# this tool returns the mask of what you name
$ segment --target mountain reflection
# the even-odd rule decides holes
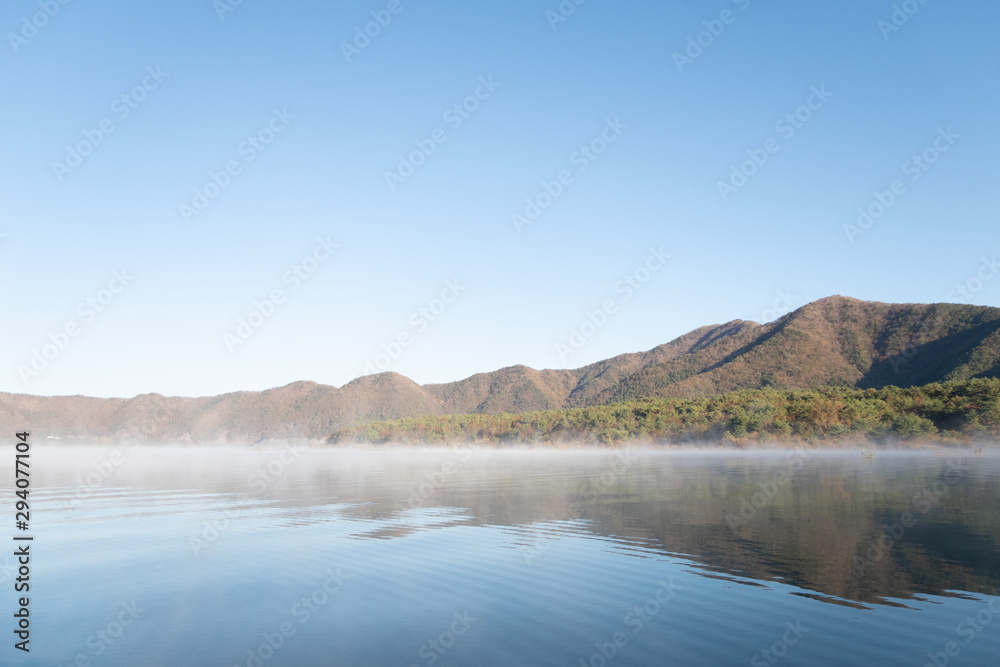
[[[804,454],[670,451],[497,451],[461,449],[429,452],[317,450],[301,448],[279,460],[280,449],[251,452],[217,449],[120,450],[123,463],[91,485],[105,452],[76,448],[51,451],[41,474],[54,502],[71,511],[82,503],[129,503],[132,512],[145,513],[164,501],[164,493],[181,491],[203,505],[207,496],[222,509],[231,506],[272,513],[275,528],[294,530],[297,525],[336,523],[353,539],[390,539],[457,526],[495,526],[507,530],[510,548],[522,551],[527,562],[544,557],[548,546],[571,535],[595,538],[638,557],[664,555],[690,560],[704,576],[732,578],[743,583],[780,582],[817,592],[819,598],[850,604],[904,604],[909,597],[964,592],[994,594],[1000,584],[1000,456],[992,454],[880,452],[872,458],[853,452]]]

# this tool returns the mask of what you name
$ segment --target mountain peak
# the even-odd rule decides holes
[[[601,405],[649,397],[698,397],[760,387],[811,388],[834,384],[864,388],[891,385],[907,386],[980,377],[1000,377],[1000,309],[956,304],[886,304],[836,295],[812,302],[766,325],[742,320],[701,327],[648,351],[624,354],[576,369],[536,370],[524,365],[514,365],[454,382],[421,386],[402,374],[386,372],[360,377],[339,388],[304,380],[261,392],[235,392],[213,397],[183,398],[146,394],[128,400],[0,394],[0,423],[9,430],[31,425],[32,430],[66,438],[189,440],[205,442],[286,438],[325,438],[335,430],[378,420],[452,413],[508,413]]]

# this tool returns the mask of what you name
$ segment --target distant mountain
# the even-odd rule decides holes
[[[702,327],[646,352],[622,355],[574,370],[536,370],[523,366],[510,367],[445,384],[419,385],[394,372],[361,377],[340,388],[303,381],[261,392],[239,392],[212,397],[180,398],[149,394],[127,399],[101,399],[82,397],[44,397],[0,393],[0,424],[9,432],[27,429],[40,436],[84,439],[213,442],[292,438],[322,439],[340,429],[369,422],[406,417],[458,413],[512,413],[609,404],[649,397],[696,398],[749,388],[812,388],[834,385],[868,388],[923,385],[931,382],[1000,376],[1000,308],[949,304],[885,304],[834,296],[811,303],[767,325],[744,321]]]

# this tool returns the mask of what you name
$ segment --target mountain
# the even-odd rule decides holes
[[[744,446],[767,444],[802,445],[820,440],[827,445],[859,444],[898,445],[911,440],[923,446],[931,441],[955,445],[997,440],[1000,435],[1000,378],[976,378],[904,388],[894,386],[864,389],[839,386],[816,389],[746,389],[703,398],[647,398],[606,405],[519,413],[430,415],[372,422],[335,431],[328,440],[331,444],[354,445],[472,443],[503,446],[520,445],[570,446],[583,445],[619,445],[625,443],[667,443],[700,445],[716,443]]]
[[[322,439],[337,430],[369,422],[417,416],[459,413],[513,413],[601,405],[649,397],[698,398],[748,388],[809,389],[832,385],[866,388],[922,385],[932,382],[1000,376],[1000,308],[953,304],[885,304],[835,296],[813,302],[766,325],[740,320],[702,327],[649,351],[622,355],[573,370],[537,370],[518,365],[444,384],[419,385],[395,372],[361,377],[340,388],[303,381],[261,392],[239,392],[210,397],[184,398],[147,394],[131,398],[45,397],[0,393],[0,424],[9,432],[28,429],[38,436],[91,439],[202,442],[254,442],[264,439],[303,438]]]

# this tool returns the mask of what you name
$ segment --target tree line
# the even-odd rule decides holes
[[[805,390],[760,389],[739,391],[711,397],[688,399],[649,398],[608,405],[522,413],[437,415],[376,422],[338,431],[329,438],[331,444],[426,444],[464,442],[491,444],[579,444],[612,445],[626,442],[751,444],[821,440],[825,441],[866,440],[875,443],[922,440],[966,442],[998,436],[1000,429],[1000,379],[991,378],[937,383],[907,388],[857,389],[839,386]]]

